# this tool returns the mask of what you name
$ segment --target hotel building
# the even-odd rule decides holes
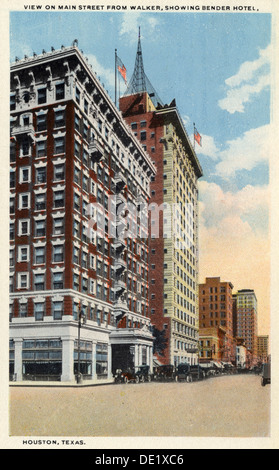
[[[150,180],[156,173],[155,166],[98,80],[87,59],[74,42],[72,46],[16,60],[11,66],[10,99],[11,129],[10,176],[10,372],[16,380],[35,379],[73,381],[78,371],[87,379],[109,378],[116,369],[145,364],[152,366],[153,337],[150,329],[149,306],[149,267],[148,228],[138,225],[138,211],[124,212],[128,202],[138,208],[140,202],[148,203],[150,196]]]

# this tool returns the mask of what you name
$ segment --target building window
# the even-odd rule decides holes
[[[10,186],[11,190],[13,188],[15,188],[15,184],[16,178],[15,179],[16,174],[15,171],[11,170],[10,173]]]
[[[59,83],[61,84],[57,84],[55,88],[56,93],[55,97],[56,95],[56,101],[61,100],[65,98],[65,84],[63,83]]]
[[[10,97],[10,110],[12,111],[16,109],[16,96],[15,94],[11,94]]]
[[[80,195],[76,193],[74,193],[74,209],[78,211],[80,210]]]
[[[82,292],[87,292],[88,288],[88,282],[87,278],[82,277]]]
[[[53,273],[53,289],[63,289],[63,272],[55,272],[57,273]]]
[[[40,114],[38,115],[37,116],[37,132],[45,131],[47,128],[47,115],[45,114]]]
[[[35,176],[36,180],[36,184],[42,184],[46,183],[46,167],[39,167],[37,168],[36,169],[36,174]]]
[[[63,181],[65,179],[65,175],[64,170],[65,172],[64,165],[65,164],[58,164],[54,165],[54,181]]]
[[[38,104],[42,104],[46,103],[47,97],[46,90],[47,92],[46,88],[41,88],[39,89],[38,90]]]
[[[141,141],[145,141],[146,139],[146,131],[141,131],[140,134],[140,139]]]
[[[11,142],[10,145],[10,162],[15,162],[16,160],[16,147],[15,142]]]
[[[79,265],[79,255],[80,251],[79,248],[78,248],[74,246],[73,249],[73,263]]]
[[[15,226],[14,222],[10,222],[10,226],[9,235],[10,240],[13,240],[15,237]]]
[[[59,111],[55,111],[54,120],[54,128],[58,128],[66,126],[65,125],[65,111],[63,110],[57,110]]]
[[[19,274],[18,272],[18,289],[28,289],[29,287],[29,273],[24,273],[20,272]]]
[[[61,154],[65,152],[65,138],[63,137],[58,137],[54,139],[54,154]]]
[[[29,246],[19,246],[18,249],[18,262],[28,262],[29,260]]]
[[[53,234],[56,235],[60,235],[64,233],[64,218],[60,217],[57,217],[53,218]]]
[[[45,262],[45,247],[36,247],[34,253],[34,264],[44,264]]]
[[[63,302],[61,301],[53,301],[53,316],[54,320],[60,320],[62,319],[63,311]]]
[[[44,237],[46,234],[46,225],[45,220],[38,220],[36,221],[35,222],[35,237]]]
[[[36,321],[42,321],[44,316],[44,302],[36,302],[34,305],[34,316]]]
[[[44,140],[45,141],[41,141],[37,142],[37,157],[43,157],[47,155],[46,141]]]
[[[45,277],[43,273],[39,273],[34,275],[34,288],[37,292],[39,290],[44,290],[45,286]]]
[[[38,211],[45,210],[46,208],[46,194],[44,193],[40,193],[42,194],[36,194],[35,197],[35,210]]]
[[[63,190],[61,191],[54,191],[54,196],[53,207],[55,208],[59,208],[64,207],[64,192]]]
[[[27,302],[23,303],[21,302],[19,305],[19,316],[22,318],[27,317]]]
[[[79,275],[75,273],[73,275],[73,289],[77,291],[79,290]]]
[[[19,176],[19,183],[23,183],[30,182],[30,173],[31,175],[30,167],[20,167]]]
[[[58,262],[62,262],[64,259],[64,246],[62,245],[54,245],[53,248],[53,262],[58,263]]]
[[[73,233],[74,237],[75,237],[79,238],[80,234],[80,225],[78,220],[74,219],[73,224]]]
[[[20,155],[23,156],[28,156],[30,153],[30,144],[29,139],[24,138],[22,142],[20,148]]]
[[[140,126],[141,128],[145,128],[146,126],[146,121],[144,120],[142,121],[140,121]]]
[[[75,95],[77,103],[80,104],[80,91],[76,86],[76,94]]]
[[[14,214],[15,212],[15,197],[14,195],[10,197],[10,214]]]
[[[19,226],[18,235],[21,236],[25,235],[29,235],[30,231],[30,220],[19,220]]]

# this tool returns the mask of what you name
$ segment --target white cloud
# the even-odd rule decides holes
[[[228,111],[231,115],[237,112],[243,113],[245,109],[244,105],[252,99],[253,95],[257,95],[270,86],[270,69],[271,47],[270,45],[265,49],[259,51],[259,57],[254,61],[246,61],[241,65],[237,74],[225,80],[225,83],[228,88],[225,98],[221,99],[218,103],[221,109]]]
[[[93,72],[96,72],[96,75],[100,77],[104,83],[105,87],[114,87],[115,79],[115,73],[113,69],[107,69],[102,65],[99,62],[95,56],[91,54],[87,54],[88,60],[92,67]]]
[[[227,148],[224,150],[219,152],[218,157],[220,161],[216,166],[216,174],[224,178],[229,178],[236,175],[234,174],[239,170],[251,170],[261,163],[269,161],[270,155],[270,125],[266,125],[261,127],[247,131],[241,136],[233,140],[227,142]]]
[[[268,186],[256,186],[248,185],[242,189],[236,192],[224,191],[220,186],[215,183],[210,183],[206,181],[201,181],[199,185],[201,204],[200,210],[201,220],[205,227],[213,227],[213,230],[220,230],[220,224],[223,228],[222,231],[226,233],[229,238],[233,236],[237,227],[238,235],[241,231],[243,235],[248,232],[267,233],[268,229],[267,223],[270,204],[270,194]]]
[[[141,28],[141,37],[143,38],[148,36],[149,40],[155,39],[153,35],[155,30],[159,24],[159,20],[154,16],[145,15],[143,18],[144,13],[139,12],[135,12],[131,15],[129,12],[123,13],[123,17],[120,30],[120,36],[126,36],[127,34],[130,43],[135,43],[138,39],[138,31],[140,26],[143,25]]]
[[[212,136],[210,136],[202,134],[202,146],[201,146],[195,144],[195,149],[197,154],[201,155],[205,155],[209,157],[213,160],[218,160],[219,149],[218,148]],[[193,142],[193,134],[191,137],[191,142]]]

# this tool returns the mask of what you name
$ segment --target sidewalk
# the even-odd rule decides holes
[[[73,388],[74,387],[80,388],[81,387],[88,387],[104,385],[109,385],[114,384],[114,378],[110,379],[84,380],[82,382],[77,384],[75,381],[71,382],[49,381],[20,381],[14,382],[10,381],[9,384],[10,387],[61,387],[65,388],[69,387]]]

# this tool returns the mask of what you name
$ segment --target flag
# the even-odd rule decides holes
[[[201,146],[202,146],[201,144],[202,138],[200,134],[199,133],[195,127],[194,129],[194,138],[197,143]]]
[[[117,55],[117,68],[118,70],[125,82],[126,85],[127,83],[127,81],[126,68],[119,57]]]

